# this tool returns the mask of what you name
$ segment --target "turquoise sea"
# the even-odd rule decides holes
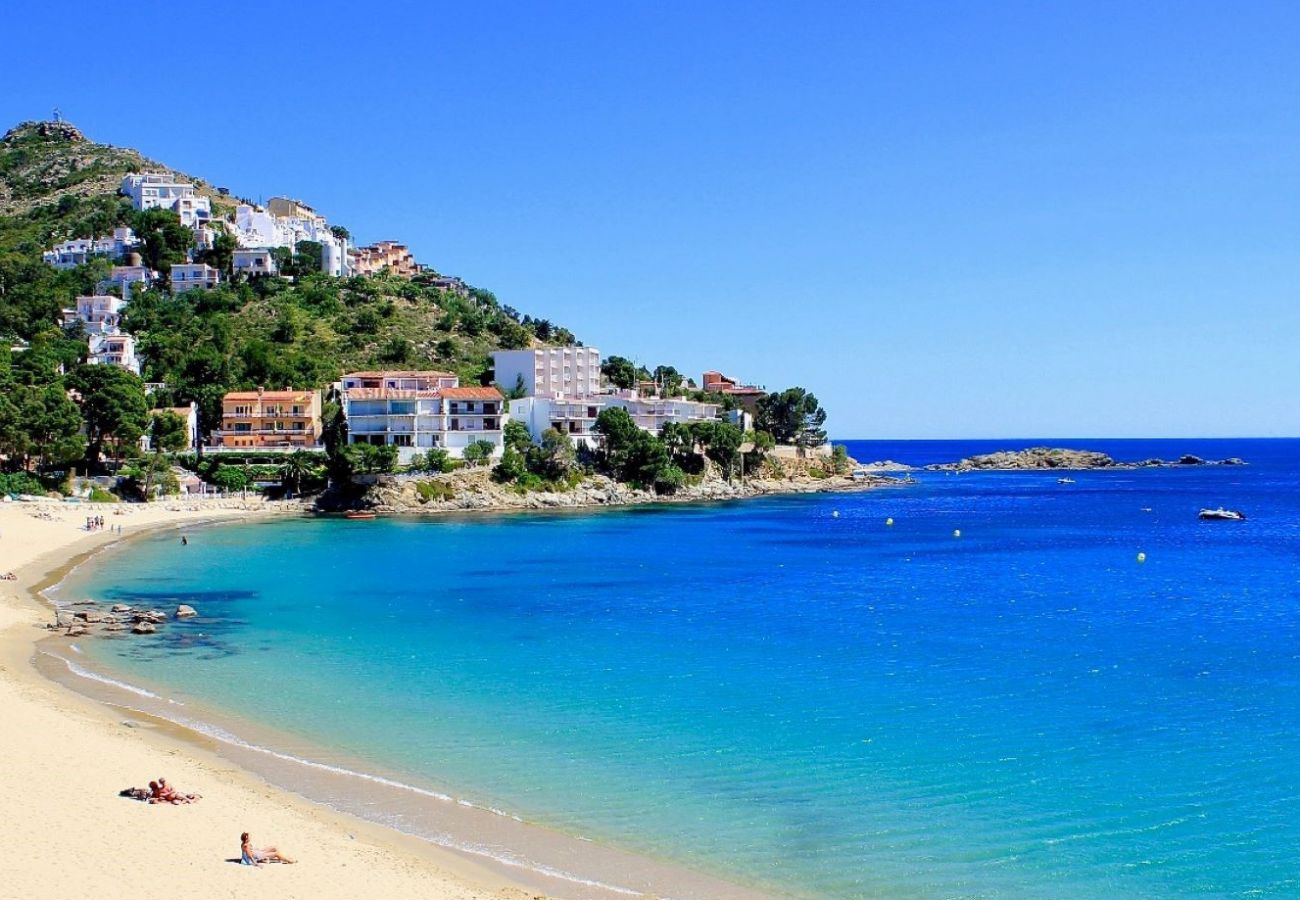
[[[115,677],[276,728],[467,802],[758,886],[811,896],[1147,897],[1300,896],[1300,440],[1052,441],[1133,459],[1184,454],[1248,459],[1250,466],[1077,473],[1069,486],[1050,473],[918,474],[919,484],[870,492],[571,514],[525,514],[418,520],[300,520],[199,529],[182,548],[173,532],[142,540],[74,572],[57,596],[161,606],[188,602],[203,614],[152,637],[85,642],[86,658]],[[854,457],[923,464],[1042,441],[848,443]],[[1247,512],[1245,523],[1197,521],[1198,508],[1223,504]]]

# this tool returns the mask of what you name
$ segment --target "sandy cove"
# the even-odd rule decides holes
[[[46,636],[50,612],[32,593],[75,559],[107,544],[154,528],[277,514],[275,505],[250,502],[138,505],[0,504],[0,572],[15,572],[19,580],[0,582],[0,721],[5,722],[0,757],[5,789],[0,792],[0,816],[15,839],[0,863],[0,877],[6,893],[16,897],[181,898],[354,898],[359,897],[523,900],[535,893],[452,853],[328,809],[271,786],[164,730],[124,726],[122,715],[40,677],[31,664],[36,641]],[[121,788],[144,785],[159,776],[204,798],[190,806],[152,806],[118,797]],[[276,845],[300,864],[248,867],[234,864],[243,830],[250,831],[255,845]],[[83,531],[85,518],[102,514],[107,526],[123,526],[123,534]]]

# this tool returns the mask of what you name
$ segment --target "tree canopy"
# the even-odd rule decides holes
[[[815,396],[801,387],[793,387],[777,393],[771,393],[759,399],[757,405],[756,428],[771,434],[777,442],[807,448],[824,445],[827,437],[824,427],[826,415]]]

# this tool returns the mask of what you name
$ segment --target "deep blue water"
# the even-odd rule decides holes
[[[121,673],[291,731],[478,802],[629,848],[822,896],[1166,897],[1300,894],[1300,440],[849,442],[852,456],[927,464],[994,449],[1047,443],[1105,450],[1120,458],[1243,456],[1251,466],[1077,473],[1075,485],[1057,485],[1055,474],[919,474],[919,485],[851,495],[786,497],[726,505],[420,521],[299,521],[211,528],[180,549],[172,536],[142,541],[73,578],[65,594],[156,604],[191,602],[205,617],[153,637],[87,646]],[[1247,511],[1247,523],[1200,523],[1197,509],[1222,504]]]

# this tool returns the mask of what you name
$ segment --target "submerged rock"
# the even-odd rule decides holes
[[[111,612],[116,613],[127,613],[132,612],[132,607],[125,604],[116,604],[111,607]]]
[[[153,623],[145,621],[140,621],[135,624],[131,630],[133,634],[152,634],[156,632],[156,627]]]

